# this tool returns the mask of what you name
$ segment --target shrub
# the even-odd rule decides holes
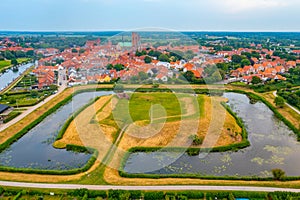
[[[144,194],[144,200],[163,200],[164,198],[164,193],[162,192],[147,192],[145,193]]]

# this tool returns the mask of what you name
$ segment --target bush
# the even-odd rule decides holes
[[[91,190],[87,193],[89,193],[89,197],[92,198],[100,197],[104,199],[107,198],[107,194],[106,191],[97,191]]]
[[[162,192],[147,192],[145,193],[144,194],[144,200],[163,200],[164,198],[164,193]]]
[[[178,192],[177,195],[181,195],[187,197],[189,199],[199,199],[204,198],[204,193],[200,191],[186,191],[182,192]]]

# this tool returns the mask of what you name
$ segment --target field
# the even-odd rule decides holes
[[[11,65],[11,61],[9,60],[1,60],[0,63],[0,72],[1,70],[1,69],[5,68]]]
[[[240,142],[242,139],[241,134],[241,129],[237,124],[234,118],[221,106],[220,102],[227,100],[221,97],[210,97],[203,95],[196,96],[188,94],[158,93],[134,93],[129,97],[130,99],[114,97],[103,97],[76,117],[67,129],[63,138],[53,145],[61,149],[67,144],[85,145],[95,148],[100,152],[98,161],[104,160],[104,155],[111,151],[110,147],[114,141],[117,147],[112,157],[105,162],[106,166],[100,165],[95,172],[92,172],[87,179],[95,178],[101,174],[104,174],[105,182],[116,181],[114,175],[121,179],[117,174],[117,170],[125,152],[131,148],[136,146],[151,147],[162,147],[166,146],[179,147],[191,147],[191,142],[190,137],[193,133],[199,136],[207,138],[202,145],[198,145],[198,147],[209,147],[224,146]],[[81,180],[85,182],[85,178]],[[117,136],[120,136],[118,141]],[[114,178],[110,179],[111,175]]]
[[[11,61],[9,60],[1,60],[0,63],[0,72],[5,69],[11,66]],[[17,59],[18,63],[22,63],[26,62],[30,60],[30,58],[19,58]]]

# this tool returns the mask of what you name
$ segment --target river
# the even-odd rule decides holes
[[[29,64],[20,65],[22,66],[18,67],[18,71],[14,72],[11,67],[10,69],[9,69],[1,75],[0,76],[0,91],[4,89],[12,82],[16,79],[23,73],[32,66],[35,64],[31,63],[27,63]]]

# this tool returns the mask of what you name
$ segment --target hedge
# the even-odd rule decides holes
[[[6,123],[10,121],[15,118],[21,114],[21,112],[12,112],[12,113],[8,115],[8,117],[3,120],[3,123]]]

